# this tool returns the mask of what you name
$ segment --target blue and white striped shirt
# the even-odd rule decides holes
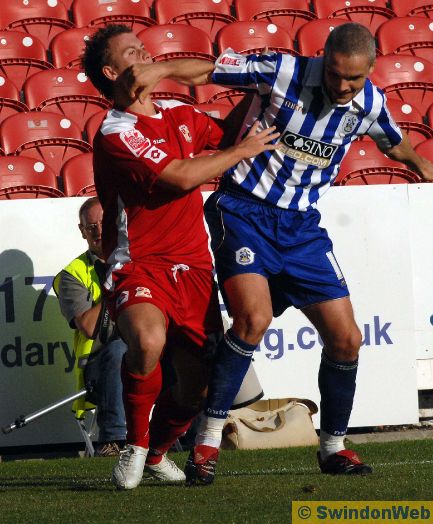
[[[400,143],[402,139],[401,132],[388,111],[384,93],[367,79],[364,88],[346,105],[331,104],[323,88],[323,58],[294,57],[287,54],[271,53],[264,55],[239,55],[229,49],[219,57],[212,78],[214,83],[252,88],[257,92],[243,123],[241,134],[258,118],[261,129],[275,125],[280,133],[279,148],[274,151],[267,151],[254,158],[242,161],[226,173],[234,183],[263,200],[282,208],[303,211],[315,206],[316,201],[329,188],[337,174],[340,164],[352,141],[364,134],[371,136],[382,150],[390,148]]]

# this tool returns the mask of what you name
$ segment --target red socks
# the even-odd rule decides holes
[[[174,399],[170,388],[161,393],[156,402],[152,417],[150,424],[150,437],[149,452],[146,463],[151,464],[156,464],[160,462],[163,454],[167,452],[175,442],[177,438],[184,434],[197,414],[196,410],[188,407],[179,406]]]
[[[145,376],[133,374],[126,370],[125,366],[122,365],[123,399],[125,408],[127,431],[127,442],[130,444],[147,448],[149,447],[149,420],[150,412],[161,390],[162,382],[161,365],[158,363],[156,367],[152,372]]]

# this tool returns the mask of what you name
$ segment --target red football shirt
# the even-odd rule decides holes
[[[175,102],[162,102],[158,114],[152,117],[114,110],[109,111],[94,140],[94,169],[96,189],[104,210],[103,227],[103,246],[105,259],[111,264],[124,264],[128,262],[181,263],[200,268],[211,268],[207,234],[204,225],[202,196],[199,188],[181,195],[156,183],[159,175],[173,159],[190,158],[202,151],[205,146],[216,148],[222,137],[222,131],[215,121],[203,113],[196,111],[193,107]]]

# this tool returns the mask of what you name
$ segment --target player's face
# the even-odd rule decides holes
[[[148,51],[145,49],[144,45],[137,37],[134,33],[122,33],[109,39],[109,51],[111,59],[111,67],[117,74],[121,74],[128,67],[137,63],[152,63],[152,58]]]
[[[325,57],[324,74],[324,84],[328,95],[332,103],[341,104],[347,104],[363,89],[366,79],[371,73],[374,67],[368,56],[362,54],[349,56],[336,52]]]
[[[100,204],[96,203],[86,210],[83,215],[79,227],[83,237],[87,242],[90,250],[100,258],[102,258],[102,240],[101,236],[102,232],[102,223],[103,211]]]

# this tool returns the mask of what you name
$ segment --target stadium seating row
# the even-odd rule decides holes
[[[136,32],[158,25],[180,24],[201,29],[211,41],[217,43],[219,32],[227,26],[241,22],[260,22],[278,27],[286,32],[294,42],[293,47],[297,50],[296,41],[300,39],[299,50],[303,55],[302,46],[306,38],[299,30],[306,25],[313,23],[305,34],[314,34],[314,28],[350,20],[362,23],[378,36],[379,50],[383,53],[387,53],[386,47],[398,47],[410,43],[431,41],[430,21],[433,16],[433,6],[428,3],[432,0],[397,2],[389,9],[385,0],[312,0],[312,11],[307,0],[235,0],[231,7],[226,0],[155,0],[151,11],[145,0],[74,0],[69,12],[60,0],[26,0],[22,2],[3,3],[0,13],[0,29],[4,39],[8,31],[19,31],[37,39],[48,50],[54,47],[53,55],[58,47],[62,47],[63,38],[72,44],[100,26],[112,22],[128,23]],[[63,37],[58,42],[57,37],[69,29],[82,29]],[[55,56],[52,61],[57,68],[66,64],[57,63]],[[416,7],[408,11],[407,6]]]
[[[22,155],[16,156],[9,156],[0,158],[0,200],[5,199],[39,198],[71,196],[91,196],[96,194],[93,178],[92,157],[92,152],[84,152],[70,157],[62,166],[60,179],[46,162],[36,158]],[[373,142],[367,141],[355,141],[344,160],[335,184],[344,186],[349,185],[384,184],[421,183],[419,176],[409,170],[403,165],[389,159],[381,153]],[[416,148],[417,152],[433,161],[433,137],[419,144]],[[216,190],[218,179],[200,187],[204,191]],[[28,153],[28,149],[23,152]]]
[[[34,180],[23,185],[33,193],[36,186],[52,188],[52,192],[38,190],[36,197],[84,194],[94,190],[91,179],[85,178],[91,171],[91,141],[109,104],[95,89],[77,66],[86,39],[100,26],[110,22],[125,22],[134,29],[155,60],[192,56],[213,60],[216,54],[229,46],[243,52],[260,52],[262,48],[312,56],[321,54],[323,42],[335,25],[355,20],[368,25],[377,37],[379,57],[372,80],[388,93],[390,111],[417,146],[433,137],[433,107],[433,53],[432,23],[433,10],[428,2],[417,1],[388,3],[383,0],[312,0],[311,9],[308,0],[177,0],[157,0],[153,2],[141,0],[77,0],[65,3],[55,0],[25,0],[22,4],[10,3],[0,13],[0,55],[0,153],[10,155],[0,159],[1,198],[23,197],[25,192],[5,188],[20,181],[12,172],[50,175],[44,182]],[[193,104],[217,117],[224,118],[243,96],[242,92],[217,86],[198,86],[193,90],[166,79],[157,86],[153,98],[174,98]],[[371,168],[363,161],[375,157],[372,152],[375,145],[366,139],[353,147],[353,155],[346,158],[337,183],[366,183],[363,177],[353,177],[354,166]],[[400,165],[389,160],[374,164],[393,171],[385,180],[420,181]]]

